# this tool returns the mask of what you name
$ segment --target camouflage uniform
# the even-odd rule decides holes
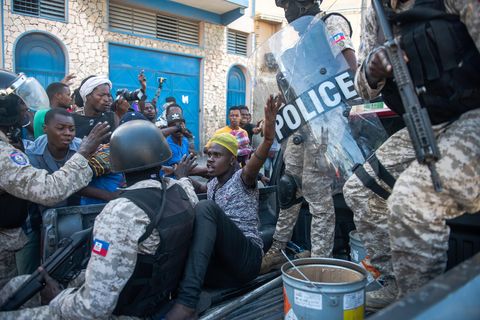
[[[80,154],[74,155],[65,165],[62,169],[50,175],[47,171],[37,169],[31,166],[27,156],[22,152],[10,145],[6,136],[0,131],[0,193],[5,192],[24,199],[47,206],[51,206],[56,203],[66,198],[88,184],[92,176],[92,172],[88,165],[88,161]],[[23,247],[26,242],[26,237],[21,228],[7,229],[0,228],[0,288],[12,277],[16,275],[15,256],[15,252]]]
[[[331,186],[332,180],[327,168],[317,161],[321,156],[318,149],[319,143],[312,134],[310,127],[307,124],[288,140],[284,154],[285,172],[293,175],[297,182],[301,181],[296,197],[303,196],[308,203],[310,212],[312,216],[311,233],[312,255],[317,256],[328,257],[332,255],[335,225],[335,217]],[[296,204],[289,208],[280,210],[273,239],[286,244],[290,239],[302,204]],[[348,49],[354,49],[350,36],[350,30],[346,21],[338,15],[331,15],[325,21],[327,30],[330,35],[339,35],[340,40],[335,42],[340,51]],[[292,144],[295,135],[301,135],[304,142],[299,145]]]
[[[138,240],[145,232],[150,220],[146,213],[129,200],[125,198],[120,198],[109,202],[95,220],[93,238],[109,244],[104,257],[93,250],[85,274],[85,282],[78,288],[68,288],[62,291],[49,305],[30,309],[24,309],[11,312],[0,313],[0,319],[32,319],[36,318],[55,319],[105,319],[116,318],[112,314],[120,294],[133,272],[135,267],[138,253],[154,255],[160,243],[160,236],[155,228],[149,237],[139,244]],[[197,203],[198,199],[189,180],[184,178],[178,180],[168,179],[167,188],[177,183],[185,190],[193,207]],[[143,180],[126,189],[161,188],[161,182],[154,180]],[[11,290],[8,283],[3,290]]]
[[[399,298],[417,289],[436,276],[443,272],[446,266],[449,230],[444,221],[458,216],[466,212],[474,213],[480,210],[480,137],[478,130],[480,123],[480,108],[465,113],[453,123],[435,125],[434,128],[441,157],[436,166],[444,191],[438,193],[434,191],[428,168],[415,161],[414,151],[406,129],[402,129],[387,140],[376,152],[377,157],[397,180],[390,196],[387,202],[363,186],[354,174],[344,186],[344,193],[347,204],[354,212],[355,223],[371,259],[371,263],[385,275],[395,277],[399,290]],[[446,0],[445,4],[448,13],[457,14],[467,27],[478,49],[480,49],[480,7],[475,0]],[[359,61],[364,61],[369,53],[377,46],[378,25],[372,8],[366,16]],[[355,82],[356,88],[362,97],[369,99],[378,95],[385,82],[380,82],[376,88],[369,87],[365,74],[365,63],[357,71]],[[399,11],[407,10],[414,4],[414,0],[403,3],[392,2],[392,7]],[[370,166],[365,164],[365,168],[370,175],[375,176]],[[377,178],[377,182],[387,189],[389,188]]]

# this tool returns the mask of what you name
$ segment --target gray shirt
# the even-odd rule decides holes
[[[263,243],[258,229],[259,223],[258,213],[259,207],[259,194],[257,185],[250,187],[245,185],[241,177],[242,169],[240,169],[222,186],[217,189],[218,183],[217,177],[207,183],[207,198],[214,201],[235,224],[243,233],[246,237],[250,239],[263,250]]]

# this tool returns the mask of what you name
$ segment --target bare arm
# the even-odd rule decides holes
[[[276,116],[281,105],[281,99],[279,95],[275,96],[271,95],[268,100],[264,109],[265,118],[264,123],[264,139],[253,154],[243,169],[242,174],[242,179],[245,184],[249,186],[254,185],[256,182],[258,173],[268,156],[268,153],[273,143],[275,135],[275,130]]]
[[[356,72],[357,68],[357,61],[355,53],[355,51],[351,49],[346,49],[342,51],[342,53],[350,68],[353,72]]]

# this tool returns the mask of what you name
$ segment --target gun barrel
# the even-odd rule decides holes
[[[27,301],[31,298],[44,287],[44,283],[41,275],[37,270],[27,279],[13,295],[8,298],[0,308],[0,311],[9,311],[16,310],[19,308]]]
[[[386,41],[384,46],[388,57],[392,66],[393,75],[405,110],[405,113],[403,117],[415,150],[416,157],[419,163],[427,165],[430,170],[433,184],[436,191],[441,191],[441,186],[440,179],[434,165],[436,161],[440,158],[440,154],[427,110],[421,106],[417,93],[415,89],[406,63],[404,59],[403,52],[398,44],[395,40],[389,23],[385,14],[382,2],[379,0],[372,0],[378,23],[385,37]]]
[[[92,227],[74,234],[59,248],[48,258],[42,266],[46,272],[52,275],[55,271],[59,270],[63,271],[62,267],[67,260],[80,248],[87,242],[88,238],[91,235]],[[0,311],[9,311],[16,310],[43,288],[45,284],[42,274],[36,270],[8,299],[0,308]],[[65,270],[69,271],[69,267]]]
[[[391,41],[394,39],[392,30],[391,29],[390,25],[385,15],[383,14],[378,14],[380,11],[383,12],[383,5],[380,0],[372,0],[374,9],[376,13],[378,23],[380,26],[384,34],[386,41]]]

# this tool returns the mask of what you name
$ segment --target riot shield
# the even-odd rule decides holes
[[[338,45],[336,35],[329,35],[321,16],[302,16],[278,32],[257,48],[249,60],[249,66],[255,77],[253,98],[255,108],[262,110],[269,95],[280,92],[284,99],[284,104],[277,115],[276,138],[282,144],[287,167],[289,151],[297,153],[291,158],[294,166],[303,166],[297,160],[303,157],[303,161],[314,159],[319,172],[328,173],[333,176],[336,186],[340,187],[352,173],[352,168],[358,163],[362,164],[373,151],[386,140],[387,135],[381,123],[373,112],[367,115],[351,113],[351,102],[357,100],[358,96],[354,88],[353,75]]]

